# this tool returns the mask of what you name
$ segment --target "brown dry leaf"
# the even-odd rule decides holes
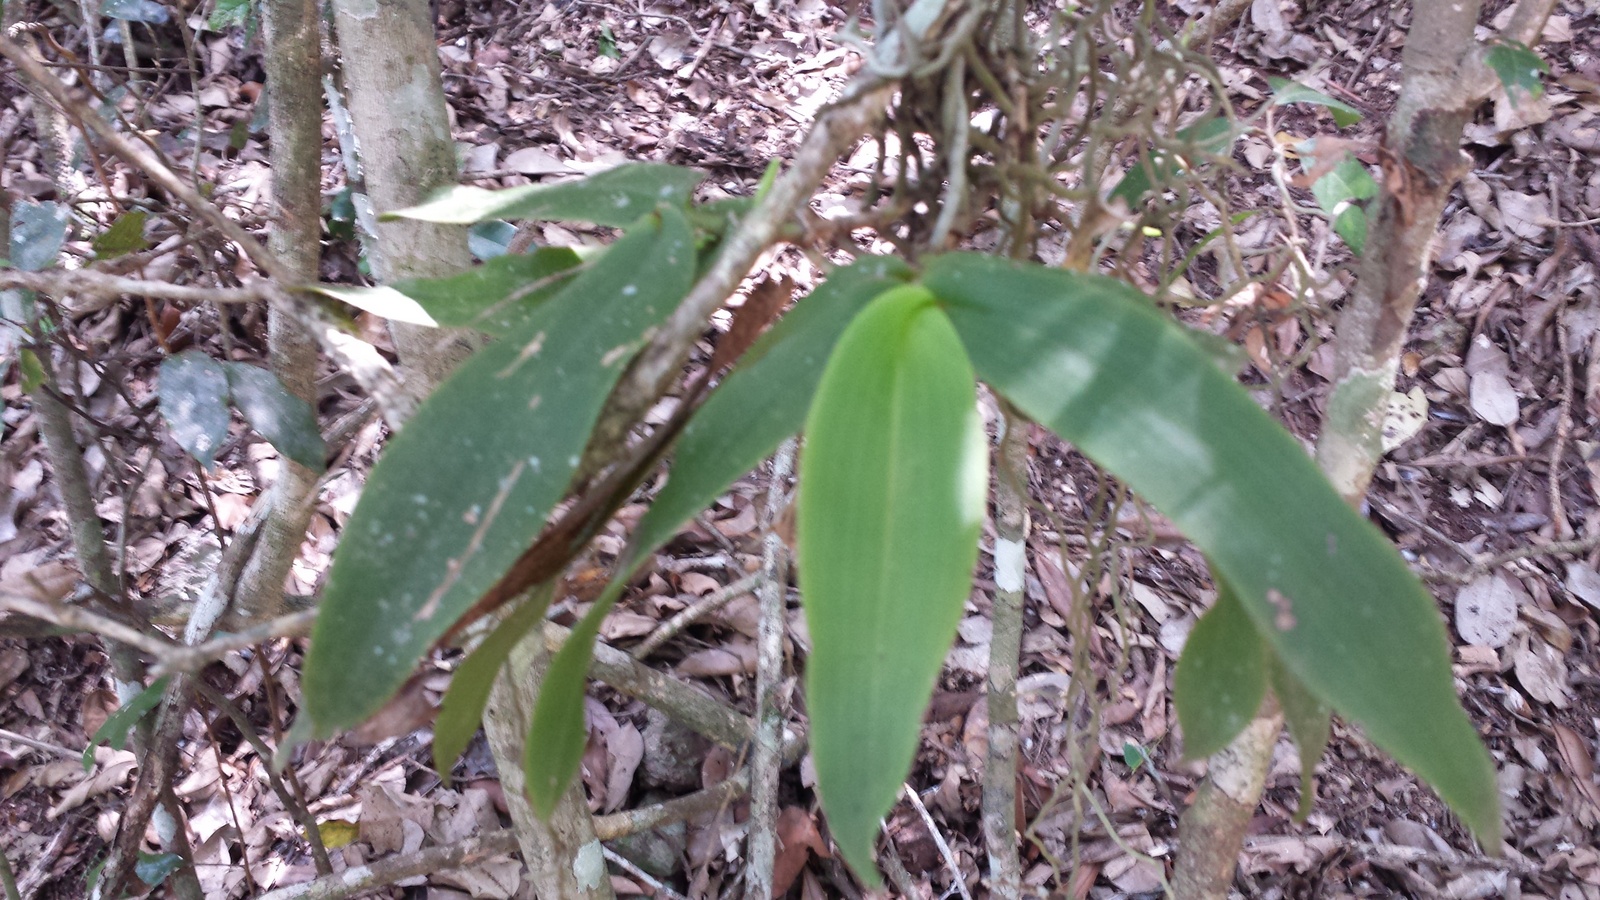
[[[45,560],[41,558],[44,551],[40,550],[33,553],[17,554],[0,567],[0,593],[14,595],[49,603],[60,601],[68,595],[79,580],[75,567],[65,559]]]
[[[30,667],[30,659],[27,653],[21,649],[14,647],[7,647],[0,651],[0,692]],[[93,734],[95,729],[88,729],[88,733]]]
[[[747,641],[733,641],[723,647],[702,649],[691,654],[678,664],[677,669],[682,674],[699,677],[706,677],[754,673],[756,666],[756,647]]]
[[[442,885],[452,886],[466,891],[468,897],[489,900],[508,900],[516,895],[520,886],[522,866],[520,862],[509,857],[501,856],[478,862],[466,868],[440,872],[430,876],[430,880]]]
[[[1548,198],[1542,195],[1532,195],[1504,189],[1497,194],[1497,202],[1507,231],[1519,238],[1530,241],[1540,241],[1544,238],[1550,218]]]
[[[1500,426],[1509,426],[1517,422],[1519,413],[1518,396],[1512,387],[1506,375],[1498,372],[1485,372],[1471,375],[1469,393],[1471,410],[1483,421]]]
[[[363,744],[374,745],[387,738],[408,734],[432,722],[438,711],[435,702],[430,699],[420,676],[413,676],[402,688],[398,694],[380,709],[378,713],[351,732],[352,737]]]
[[[1596,783],[1589,747],[1591,745],[1570,728],[1559,723],[1552,723],[1551,728],[1564,769],[1583,798],[1590,804],[1592,811],[1600,813],[1600,784]]]
[[[610,765],[607,778],[604,811],[612,811],[618,809],[626,802],[637,770],[643,758],[644,746],[642,735],[632,724],[623,723],[613,732],[605,736]]]
[[[1513,656],[1514,670],[1526,693],[1535,700],[1564,710],[1570,704],[1566,665],[1559,651],[1543,640],[1529,637],[1521,641]]]
[[[375,854],[386,854],[398,851],[409,855],[421,848],[425,834],[425,827],[432,822],[432,804],[420,798],[405,794],[388,784],[368,782],[358,791],[361,802],[359,829],[360,840],[369,844]]]
[[[63,794],[59,801],[46,814],[47,820],[53,821],[63,814],[80,806],[91,798],[120,787],[129,779],[137,764],[131,752],[122,752],[117,761],[104,765],[91,776],[81,781]]]
[[[541,146],[528,146],[515,151],[507,156],[502,163],[504,168],[527,175],[565,174],[571,171],[564,162],[553,151]]]
[[[742,304],[734,311],[730,330],[717,343],[709,369],[715,373],[725,365],[737,361],[788,303],[795,290],[795,282],[786,275],[775,279],[769,278],[756,285]]]
[[[1427,420],[1429,405],[1423,389],[1417,385],[1407,393],[1394,392],[1389,399],[1381,435],[1383,452],[1387,454],[1413,438],[1421,432]]]
[[[1476,578],[1459,592],[1455,600],[1455,625],[1462,639],[1468,643],[1497,649],[1508,645],[1512,639],[1519,608],[1527,598],[1520,585],[1503,573],[1493,573]]]
[[[810,851],[822,858],[828,857],[828,848],[817,827],[814,815],[801,807],[787,806],[779,814],[775,829],[779,844],[778,852],[774,862],[772,885],[774,897],[784,895],[804,868]]]

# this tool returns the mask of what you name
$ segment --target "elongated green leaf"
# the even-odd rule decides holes
[[[288,391],[274,374],[266,369],[240,362],[223,363],[234,403],[252,427],[286,457],[316,472],[325,470],[326,447],[321,436],[314,409],[304,400]]]
[[[806,424],[806,445],[801,459],[797,523],[800,583],[813,651],[806,668],[807,699],[818,788],[836,843],[860,876],[875,879],[873,846],[879,822],[893,804],[914,758],[923,713],[969,594],[985,500],[988,462],[971,369],[957,334],[926,289],[905,285],[889,291],[868,305],[841,337],[823,375]]]
[[[159,407],[177,443],[209,469],[228,432],[230,417],[228,376],[222,365],[201,351],[190,350],[164,358],[160,367],[159,390]]]
[[[86,772],[92,770],[94,763],[94,749],[103,743],[120,750],[126,745],[129,734],[139,721],[160,703],[169,680],[166,676],[153,682],[107,717],[91,738],[82,756],[82,764]]]
[[[685,427],[677,443],[670,479],[640,521],[633,540],[630,560],[638,561],[672,537],[684,523],[711,504],[737,478],[754,468],[786,438],[799,431],[831,351],[853,317],[869,300],[909,278],[909,270],[902,262],[875,256],[837,270],[753,345],[736,369],[716,389]]]
[[[495,191],[466,186],[448,187],[421,205],[387,213],[382,218],[399,217],[446,223],[468,224],[491,219],[519,219],[586,222],[613,227],[624,227],[661,204],[686,209],[692,192],[705,175],[691,169],[655,163],[632,163],[579,180],[512,188]]]
[[[1292,80],[1279,77],[1268,77],[1268,82],[1274,93],[1273,105],[1283,105],[1291,103],[1306,103],[1326,107],[1340,128],[1348,127],[1357,123],[1364,117],[1361,111],[1324,93]]]
[[[320,284],[310,289],[357,307],[392,319],[428,325],[474,328],[493,335],[502,335],[523,323],[538,305],[560,291],[571,280],[561,276],[574,274],[581,258],[569,248],[543,248],[530,254],[503,255],[456,275],[440,278],[402,280],[389,285],[366,287]]]
[[[1268,671],[1272,689],[1284,714],[1287,727],[1296,744],[1301,766],[1301,796],[1295,816],[1297,822],[1303,822],[1310,813],[1315,797],[1314,779],[1316,766],[1325,752],[1331,734],[1331,710],[1328,705],[1311,693],[1274,655],[1268,653]]]
[[[548,608],[554,587],[548,583],[540,586],[497,625],[483,642],[460,663],[442,700],[440,710],[434,726],[433,748],[434,766],[445,786],[449,786],[451,769],[478,729],[492,685],[501,667],[519,641],[541,622]]]
[[[1259,709],[1267,687],[1266,656],[1259,633],[1233,592],[1220,580],[1216,604],[1200,618],[1187,640],[1174,675],[1174,700],[1183,730],[1185,756],[1190,759],[1206,758],[1219,750],[1240,733]]]
[[[1175,324],[1140,301],[1134,289],[1114,280],[954,253],[929,262],[924,281],[946,306],[981,376],[1029,415],[1074,443],[1159,508],[1206,552],[1284,664],[1309,690],[1364,727],[1375,742],[1431,783],[1490,847],[1498,845],[1499,816],[1492,764],[1455,695],[1444,628],[1435,604],[1382,535],[1341,501],[1297,442],[1205,357]]]
[[[668,207],[645,219],[555,297],[534,309],[523,324],[477,353],[433,393],[384,451],[345,530],[333,563],[305,669],[306,710],[316,738],[368,717],[399,687],[422,654],[503,573],[536,536],[570,480],[602,403],[648,330],[670,312],[688,288],[695,261],[690,230],[681,212]]]
[[[541,819],[549,819],[561,795],[577,773],[585,747],[586,731],[583,710],[586,682],[600,626],[619,598],[627,582],[627,576],[613,580],[591,608],[571,631],[566,641],[552,659],[543,679],[524,750],[525,785],[531,807]]]
[[[1194,163],[1184,154],[1175,154],[1167,150],[1152,151],[1148,160],[1138,159],[1109,195],[1109,199],[1122,199],[1130,208],[1155,188],[1166,184],[1181,170]],[[1237,128],[1225,117],[1211,117],[1199,121],[1177,132],[1175,138],[1190,145],[1194,156],[1215,156],[1227,153],[1237,135]]]

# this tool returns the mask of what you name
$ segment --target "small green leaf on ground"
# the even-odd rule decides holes
[[[112,713],[95,732],[83,754],[82,761],[85,772],[92,770],[94,763],[94,749],[103,743],[119,750],[125,746],[132,728],[161,701],[169,679],[164,677],[158,679]]]
[[[1518,92],[1531,99],[1539,97],[1544,89],[1542,78],[1549,70],[1549,66],[1536,52],[1519,42],[1500,41],[1491,45],[1486,54],[1486,62],[1496,74],[1508,97],[1516,101]]]
[[[1344,128],[1355,124],[1363,118],[1363,112],[1322,92],[1292,80],[1279,77],[1268,77],[1268,82],[1274,94],[1273,105],[1284,105],[1292,103],[1305,103],[1323,106],[1329,110],[1337,126]]]
[[[930,293],[920,286],[901,286],[886,292],[860,313],[840,338],[820,382],[807,421],[797,500],[799,580],[813,651],[806,668],[806,692],[818,788],[834,839],[858,875],[875,883],[874,844],[880,820],[894,804],[913,760],[924,711],[970,590],[987,487],[987,455],[971,369],[958,336]]]
[[[11,265],[24,271],[39,271],[55,264],[65,241],[70,211],[66,205],[53,201],[18,201],[12,205],[9,257]]]
[[[1365,166],[1353,154],[1347,153],[1336,166],[1313,182],[1311,190],[1319,205],[1332,219],[1335,230],[1356,255],[1360,255],[1364,252],[1368,229],[1368,212],[1360,203],[1377,196],[1379,187]],[[1315,164],[1308,156],[1304,163],[1309,167]]]
[[[227,435],[230,421],[228,376],[223,366],[200,350],[188,350],[166,358],[160,366],[159,389],[160,410],[178,444],[209,469]]]
[[[94,238],[93,247],[97,259],[109,259],[145,249],[150,245],[144,236],[144,226],[148,215],[143,210],[132,209],[119,216],[108,229]]]

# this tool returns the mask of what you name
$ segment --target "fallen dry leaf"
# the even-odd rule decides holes
[[[1562,655],[1545,641],[1533,637],[1522,641],[1513,656],[1514,669],[1518,679],[1529,696],[1538,701],[1563,710],[1569,706],[1567,672]]]
[[[1468,643],[1497,649],[1506,646],[1511,641],[1519,607],[1526,596],[1519,585],[1504,573],[1492,573],[1476,579],[1461,590],[1455,600],[1455,625],[1462,639]]]

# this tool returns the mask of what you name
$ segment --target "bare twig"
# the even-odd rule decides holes
[[[82,751],[77,751],[64,747],[35,739],[22,734],[5,729],[0,729],[0,740],[10,741],[40,751],[67,758],[82,757]]]
[[[516,837],[511,829],[502,829],[465,839],[456,843],[427,849],[408,856],[391,856],[367,865],[348,868],[342,872],[302,884],[281,888],[260,896],[257,900],[342,900],[368,890],[389,885],[408,878],[440,871],[460,868],[490,857],[512,853],[517,847]]]
[[[644,660],[691,625],[736,599],[747,594],[761,583],[761,574],[752,574],[716,590],[687,607],[659,626],[638,645],[633,649],[632,654],[635,659]]]
[[[973,900],[966,883],[966,878],[947,842],[914,788],[908,783],[903,786],[905,795],[919,814],[928,830],[941,856],[951,873],[954,885],[963,900]]]
[[[1020,896],[1022,876],[1016,822],[1016,786],[1018,733],[1017,684],[1022,634],[1028,534],[1027,420],[1002,400],[996,455],[994,574],[995,586],[991,617],[993,625],[987,686],[988,748],[983,778],[982,819],[991,890],[998,896]]]
[[[777,527],[789,500],[788,480],[796,449],[796,440],[792,437],[782,442],[773,458],[762,524],[763,556],[757,593],[759,609],[755,730],[751,755],[751,808],[747,846],[746,893],[747,900],[766,900],[773,896],[773,875],[776,856],[777,793],[780,770],[780,740],[784,713],[777,697],[784,673],[783,645],[786,621],[787,571],[787,551]]]
[[[138,297],[194,304],[206,303],[239,304],[267,301],[281,295],[264,282],[256,280],[236,289],[135,278],[88,269],[57,269],[36,271],[0,270],[0,289],[26,289],[56,297],[71,298],[64,308],[73,315],[82,315],[106,308],[124,297]]]
[[[303,636],[308,633],[316,618],[317,610],[309,609],[276,618],[235,634],[226,634],[194,646],[169,645],[154,654],[158,658],[151,674],[157,676],[179,672],[194,672],[229,654],[279,638]]]

